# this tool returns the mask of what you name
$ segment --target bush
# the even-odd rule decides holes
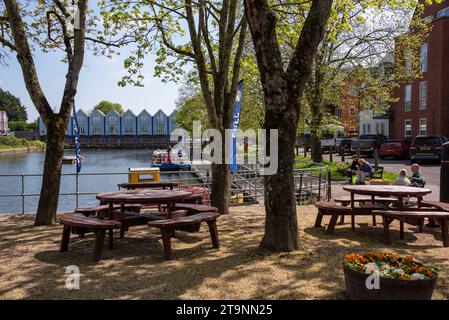
[[[32,141],[20,138],[13,137],[9,136],[0,136],[0,149],[19,148],[23,148],[36,147],[42,149],[44,149],[45,145],[46,144],[40,141]]]

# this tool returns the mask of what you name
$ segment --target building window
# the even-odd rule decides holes
[[[427,136],[427,123],[426,118],[421,118],[419,121],[419,135],[423,136]]]
[[[409,120],[405,120],[405,127],[404,125],[405,131],[405,137],[407,138],[412,136],[412,120],[408,119]]]
[[[140,133],[145,134],[149,133],[148,132],[148,117],[142,117],[140,121]]]
[[[113,134],[117,133],[117,129],[116,127],[117,123],[117,119],[115,117],[111,117],[110,119],[109,117],[109,128],[108,132],[111,134]]]
[[[125,125],[124,132],[127,134],[129,134],[133,132],[132,123],[132,117],[128,116],[126,117],[125,118]]]
[[[412,76],[413,74],[413,54],[412,50],[407,50],[407,52],[405,54],[405,67],[407,76]]]
[[[156,134],[162,134],[164,133],[164,129],[165,123],[164,118],[161,116],[159,116],[156,121]]]
[[[421,68],[421,72],[427,72],[428,64],[428,44],[426,43],[421,46],[420,51]]]
[[[78,129],[80,134],[84,134],[85,130],[84,132],[84,117],[77,117],[78,123],[78,127],[79,127]]]
[[[354,107],[350,107],[349,110],[349,115],[352,117],[356,116],[356,108]]]
[[[354,97],[357,97],[359,95],[358,90],[358,89],[357,85],[353,84],[350,84],[349,87],[349,94]]]
[[[100,120],[98,116],[99,115],[95,115],[94,117],[93,115],[92,122],[93,130],[93,134],[99,134],[100,132]]]
[[[444,16],[449,16],[449,7],[443,9],[439,11],[438,10],[437,17],[437,18],[446,17]]]
[[[411,111],[411,102],[412,86],[410,85],[406,85],[405,88],[405,111],[407,112]]]
[[[422,81],[421,83],[420,81],[419,92],[419,109],[421,110],[425,110],[427,107],[427,81]]]

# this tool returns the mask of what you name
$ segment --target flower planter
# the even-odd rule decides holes
[[[346,292],[350,299],[355,300],[430,300],[434,291],[436,283],[437,275],[436,275],[429,279],[413,280],[407,280],[379,277],[379,289],[373,289],[369,290],[366,285],[366,280],[370,275],[363,272],[351,269],[345,265],[343,265],[346,287]]]

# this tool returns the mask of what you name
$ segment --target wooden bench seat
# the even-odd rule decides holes
[[[186,210],[188,211],[188,215],[193,214],[204,212],[218,212],[218,210],[216,207],[205,205],[190,203],[176,203],[175,205],[175,209],[178,210]]]
[[[410,223],[414,225],[417,223],[421,223],[425,218],[437,220],[441,228],[442,234],[443,243],[444,247],[448,247],[449,245],[448,224],[447,220],[449,219],[449,212],[441,211],[379,211],[375,213],[377,213],[383,217],[384,239],[387,244],[391,244],[390,237],[389,226],[395,219],[400,221],[400,239],[404,240],[404,223]]]
[[[398,203],[397,198],[391,197],[375,197],[374,201],[377,203],[388,204]],[[335,202],[340,203],[344,206],[349,206],[351,203],[351,197],[349,196],[341,196],[334,199]],[[354,202],[360,203],[367,202],[372,202],[372,197],[370,196],[356,196],[354,200]]]
[[[171,259],[171,239],[174,235],[174,230],[181,227],[191,226],[205,222],[207,223],[209,228],[210,234],[214,248],[219,248],[218,229],[217,231],[216,220],[219,215],[217,212],[203,212],[192,215],[171,219],[167,219],[151,221],[147,223],[150,227],[155,227],[160,229],[164,248],[164,255],[167,260]]]
[[[326,233],[332,233],[334,230],[339,216],[350,215],[352,214],[352,209],[349,207],[343,206],[335,202],[331,201],[327,202],[325,201],[321,201],[314,204],[317,207],[318,211],[314,227],[316,228],[321,227],[322,220],[324,215],[330,215],[331,217],[330,221],[326,230]]]
[[[325,201],[320,201],[315,204],[318,210],[318,211],[315,223],[315,227],[320,227],[324,215],[330,215],[331,217],[330,221],[326,230],[326,233],[333,233],[339,216],[351,216],[351,226],[352,230],[355,230],[355,216],[360,215],[369,215],[373,216],[373,225],[376,226],[375,214],[373,214],[373,210],[385,209],[384,205],[378,204],[373,204],[369,202],[365,203],[361,203],[356,207],[354,209],[348,206],[343,206],[336,202],[332,201],[327,202]]]
[[[421,202],[421,206],[423,207],[434,208],[447,212],[449,212],[449,203],[434,201],[422,200]]]
[[[79,208],[75,209],[75,213],[80,213],[86,216],[94,215],[96,216],[101,214],[106,215],[107,215],[109,209],[109,205],[97,205],[99,206],[95,206],[86,208]],[[140,204],[125,204],[124,206],[125,210],[123,211],[128,212],[135,212],[139,213],[141,209],[143,206]],[[113,207],[114,210],[119,210],[121,209],[121,205],[119,204],[114,204]]]
[[[102,220],[91,217],[87,217],[82,214],[75,213],[73,214],[65,214],[61,215],[59,221],[64,226],[63,229],[62,238],[60,246],[60,252],[64,252],[68,250],[70,236],[71,232],[77,233],[81,232],[83,234],[90,232],[93,232],[95,236],[95,244],[93,253],[95,262],[101,259],[104,243],[105,233],[107,230],[111,230],[122,227],[120,221],[110,220]],[[112,249],[112,239],[110,239],[109,245]]]

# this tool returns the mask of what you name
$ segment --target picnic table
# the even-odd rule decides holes
[[[122,208],[121,212],[124,211],[125,204],[136,204],[136,203],[145,205],[148,204],[166,204],[167,208],[165,214],[167,219],[173,218],[173,212],[176,210],[175,207],[176,202],[182,201],[189,198],[192,194],[190,192],[173,190],[143,189],[134,190],[118,191],[100,193],[95,196],[101,203],[109,205],[108,214],[108,219],[113,221],[114,215],[114,204],[120,204]],[[113,249],[113,230],[109,230],[109,247]]]
[[[179,187],[180,183],[181,182],[171,181],[159,181],[155,182],[151,182],[133,183],[124,183],[118,184],[119,190],[122,189],[133,190],[147,188],[147,189],[156,188],[162,188],[163,190],[168,189],[172,190],[176,187]]]
[[[109,204],[109,210],[108,215],[111,220],[113,216],[113,204],[119,204],[124,207],[125,204],[130,204],[137,203],[145,205],[148,204],[167,204],[167,218],[171,218],[171,214],[175,209],[175,203],[187,199],[191,196],[191,192],[174,190],[141,189],[136,190],[118,191],[100,193],[95,196],[102,203]]]
[[[398,209],[403,211],[404,207],[404,198],[412,197],[416,197],[418,200],[418,207],[421,207],[421,203],[422,199],[425,195],[430,194],[432,191],[429,189],[413,187],[398,186],[388,185],[351,185],[349,186],[344,186],[343,189],[351,193],[351,206],[354,210],[355,206],[355,195],[367,195],[372,197],[372,201],[374,202],[376,197],[394,197],[398,199]]]

